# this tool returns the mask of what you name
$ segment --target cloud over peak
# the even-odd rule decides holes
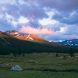
[[[30,26],[22,26],[22,27],[19,31],[23,33],[34,34],[42,34],[40,35],[52,34],[55,32],[46,28],[34,28]]]
[[[40,34],[45,38],[47,37],[45,36],[49,36],[47,38],[48,40],[55,39],[68,39],[74,37],[78,38],[77,37],[78,31],[78,0],[1,0],[0,3],[0,30],[13,30],[13,29],[22,31],[23,32],[31,33],[36,34]],[[45,34],[44,37],[42,34]]]

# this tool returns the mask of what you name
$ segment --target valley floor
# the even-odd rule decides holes
[[[76,54],[73,56],[72,57],[68,54],[64,54],[58,53],[60,54],[52,53],[47,54],[49,53],[34,53],[32,54],[25,54],[25,56],[20,56],[22,55],[14,57],[13,55],[0,55],[0,78],[78,78],[78,54]],[[11,71],[10,69],[13,65],[17,65],[17,64],[21,66],[24,70],[22,71],[16,72],[18,71]]]
[[[78,73],[68,72],[48,72],[34,71],[29,71],[15,72],[3,70],[0,70],[0,78],[78,78]]]

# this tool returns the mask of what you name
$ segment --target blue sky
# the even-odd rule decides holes
[[[36,34],[48,40],[52,40],[56,41],[61,40],[78,38],[78,0],[1,0],[0,3],[0,30],[2,31],[13,30],[17,30],[21,32],[33,34]]]

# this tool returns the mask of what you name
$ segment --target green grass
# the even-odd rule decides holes
[[[48,72],[34,71],[26,71],[16,72],[3,70],[0,70],[0,78],[78,78],[78,73],[66,72]]]
[[[43,53],[39,54],[41,53],[36,54],[38,53],[34,53],[32,54],[26,54],[24,57],[20,55],[20,56],[15,57],[11,55],[0,55],[0,78],[78,78],[78,72],[73,71],[71,72],[66,71],[64,72],[63,70],[73,69],[78,70],[78,54],[75,55],[75,57],[71,57],[67,54],[59,54],[59,57],[54,56],[57,54],[49,53],[51,54],[45,53]],[[10,71],[10,68],[14,65],[15,65],[18,64],[25,70],[23,71],[18,72]],[[48,71],[44,71],[44,69],[47,69]],[[52,71],[53,70],[58,70],[56,71]],[[50,69],[51,71],[49,71]],[[65,56],[67,57],[64,57]]]

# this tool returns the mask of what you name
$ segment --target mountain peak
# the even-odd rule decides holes
[[[45,40],[45,39],[38,36],[34,34],[21,33],[21,32],[16,31],[12,30],[14,31],[8,31],[6,32],[7,34],[12,36],[18,39],[23,40],[29,41],[40,42],[44,43],[48,42],[49,44],[49,41]]]

